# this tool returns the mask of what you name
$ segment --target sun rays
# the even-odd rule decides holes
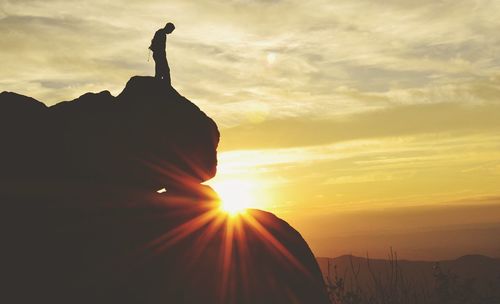
[[[189,256],[188,267],[194,271],[199,269],[198,265],[203,264],[207,256],[218,257],[213,262],[213,268],[216,273],[213,280],[219,280],[217,294],[222,302],[232,298],[238,291],[233,288],[248,288],[245,280],[252,276],[252,268],[261,253],[255,249],[264,250],[272,260],[280,261],[308,277],[306,268],[282,240],[283,227],[280,220],[269,213],[253,209],[247,210],[254,203],[252,193],[254,185],[249,182],[237,181],[216,183],[220,199],[216,198],[209,192],[205,198],[188,199],[177,197],[168,191],[157,195],[167,206],[174,205],[177,210],[183,210],[189,215],[179,218],[166,216],[165,221],[175,221],[168,224],[169,228],[146,245],[143,252],[147,256],[161,256],[172,251],[176,252],[180,248],[190,248],[184,255]],[[211,189],[205,185],[201,189]]]
[[[244,174],[238,170],[229,170],[223,166],[218,167],[218,176],[203,184],[199,184],[189,176],[165,164],[149,164],[162,176],[174,182],[155,194],[165,212],[163,232],[159,231],[155,237],[141,248],[146,260],[154,256],[159,257],[177,252],[184,259],[181,263],[185,263],[190,271],[196,272],[201,268],[211,270],[213,280],[217,280],[218,289],[214,291],[221,302],[231,301],[236,294],[247,294],[250,283],[260,271],[254,267],[266,260],[269,266],[283,267],[308,279],[311,277],[306,266],[302,264],[295,245],[290,247],[289,239],[297,237],[284,222],[268,212],[256,210],[270,206],[270,197],[266,190],[266,182],[256,174]],[[200,164],[190,162],[194,173]],[[210,265],[204,265],[208,260]]]

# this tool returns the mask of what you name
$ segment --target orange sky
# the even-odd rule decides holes
[[[385,1],[381,3],[365,0],[311,0],[153,1],[126,1],[0,0],[0,89],[32,96],[48,104],[75,98],[86,92],[108,90],[117,95],[131,75],[152,75],[153,63],[148,61],[148,45],[153,33],[167,21],[175,22],[177,28],[168,41],[168,54],[174,86],[216,120],[221,130],[220,163],[218,177],[209,183],[240,185],[252,206],[272,211],[289,222],[302,233],[318,256],[333,256],[349,253],[384,257],[391,246],[406,259],[431,259],[452,258],[472,252],[500,257],[500,100],[500,38],[500,3],[496,1]]]

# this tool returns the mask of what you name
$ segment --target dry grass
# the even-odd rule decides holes
[[[372,267],[370,259],[367,255],[367,266],[369,274],[370,282],[360,280],[360,265],[355,263],[351,256],[349,270],[339,275],[336,265],[332,267],[330,260],[328,264],[328,274],[326,278],[326,285],[332,304],[500,304],[500,286],[491,288],[486,293],[484,288],[479,288],[472,279],[461,278],[451,271],[444,271],[439,263],[435,264],[431,281],[418,284],[413,280],[407,277],[399,265],[397,254],[391,248],[387,262],[387,271],[384,273],[377,271]]]

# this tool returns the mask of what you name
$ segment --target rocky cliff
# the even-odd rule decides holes
[[[85,181],[145,188],[150,190],[189,184],[198,184],[209,179],[215,175],[217,162],[216,151],[219,140],[219,131],[213,120],[205,115],[199,108],[172,88],[153,78],[136,76],[129,81],[123,91],[116,98],[106,91],[97,94],[88,93],[74,100],[60,103],[49,107],[31,98],[12,93],[0,93],[0,136],[2,144],[0,151],[0,180],[28,180],[73,181],[78,182]]]
[[[328,304],[320,271],[312,253],[300,234],[282,220],[267,212],[252,210],[238,217],[232,217],[218,210],[217,195],[209,187],[199,184],[215,175],[217,162],[216,155],[219,134],[216,124],[197,107],[170,87],[150,77],[133,77],[118,96],[114,97],[108,92],[86,94],[74,100],[47,107],[34,99],[12,93],[0,94],[0,208],[0,238],[2,245],[0,252],[0,279],[3,283],[0,295],[0,303],[118,303],[122,304],[169,303],[262,303],[293,303]],[[155,191],[162,187],[168,189],[164,194]]]

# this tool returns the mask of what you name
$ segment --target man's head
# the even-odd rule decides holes
[[[167,34],[169,34],[173,32],[175,28],[174,24],[170,22],[168,22],[164,28],[164,30],[165,30]]]

